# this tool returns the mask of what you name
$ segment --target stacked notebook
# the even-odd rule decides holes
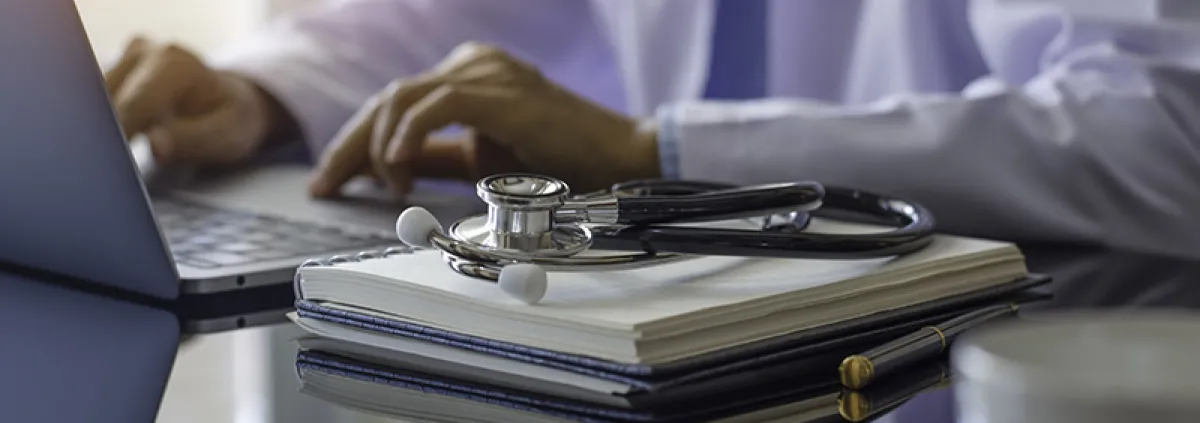
[[[297,301],[293,320],[313,335],[300,341],[302,349],[316,360],[342,359],[396,371],[419,372],[512,391],[596,405],[591,416],[604,421],[696,421],[695,411],[678,405],[708,400],[707,416],[770,405],[760,399],[739,401],[731,393],[767,385],[782,395],[836,384],[836,365],[846,356],[984,306],[1039,299],[1028,290],[1047,279],[1028,274],[1021,251],[1009,243],[941,235],[928,248],[903,257],[862,260],[831,260],[710,257],[634,270],[550,274],[551,285],[541,303],[530,306],[509,298],[494,284],[451,271],[437,250],[393,251],[352,260],[340,259],[298,269],[296,281]],[[862,232],[880,229],[837,221],[815,220],[808,230],[823,232]]]

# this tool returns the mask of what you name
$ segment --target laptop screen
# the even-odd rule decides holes
[[[171,299],[179,295],[178,277],[150,207],[147,194],[110,105],[103,78],[72,0],[42,0],[0,2],[0,147],[0,263],[20,265],[58,273],[154,297]]]

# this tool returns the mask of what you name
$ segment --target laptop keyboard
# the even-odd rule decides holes
[[[175,198],[155,198],[154,207],[176,262],[198,268],[217,268],[285,258],[308,258],[346,250],[375,248],[397,242],[385,234],[356,233],[334,226],[284,219],[279,217],[222,209],[198,204]]]

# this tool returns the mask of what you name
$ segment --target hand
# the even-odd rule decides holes
[[[105,73],[106,85],[127,138],[143,133],[148,139],[153,153],[158,163],[224,164],[241,160],[251,156],[266,138],[270,125],[268,101],[260,90],[247,80],[231,74],[210,69],[192,52],[176,45],[155,45],[143,38],[135,38],[127,47],[118,63]]]
[[[310,190],[317,196],[335,196],[343,184],[361,174],[378,176],[400,195],[408,193],[415,177],[448,177],[473,181],[485,175],[507,171],[535,172],[563,179],[577,192],[601,189],[624,180],[658,177],[660,172],[653,128],[592,103],[547,80],[537,69],[495,48],[471,42],[458,47],[434,69],[412,78],[396,80],[370,100],[343,128],[322,157]],[[450,144],[426,143],[430,133],[455,123],[470,128],[476,136]]]

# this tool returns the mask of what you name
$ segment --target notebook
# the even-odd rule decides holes
[[[616,362],[650,365],[677,361],[802,330],[822,327],[885,310],[892,310],[935,299],[979,290],[1027,277],[1022,252],[1010,243],[939,234],[927,248],[907,256],[864,260],[785,259],[705,256],[686,261],[632,270],[550,274],[551,284],[541,304],[530,306],[509,298],[493,283],[464,276],[448,268],[438,251],[424,250],[360,260],[333,260],[297,269],[296,288],[300,301],[430,328],[534,348]],[[846,222],[814,219],[809,230],[830,233],[856,233],[878,231],[877,227]]]
[[[303,301],[297,302],[297,311],[289,315],[300,327],[314,336],[299,340],[301,348],[315,348],[383,363],[460,375],[464,378],[485,380],[490,383],[516,383],[522,389],[536,390],[532,385],[547,385],[557,392],[578,390],[591,401],[624,406],[636,406],[650,392],[660,394],[668,390],[682,395],[741,384],[753,385],[781,374],[797,375],[835,368],[846,355],[855,354],[908,334],[924,326],[939,324],[960,315],[997,304],[1018,304],[1049,299],[1048,295],[1034,292],[1034,288],[1049,281],[1046,276],[1033,276],[986,289],[928,301],[901,309],[877,312],[867,316],[673,362],[654,365],[633,365],[503,343],[347,311]]]

